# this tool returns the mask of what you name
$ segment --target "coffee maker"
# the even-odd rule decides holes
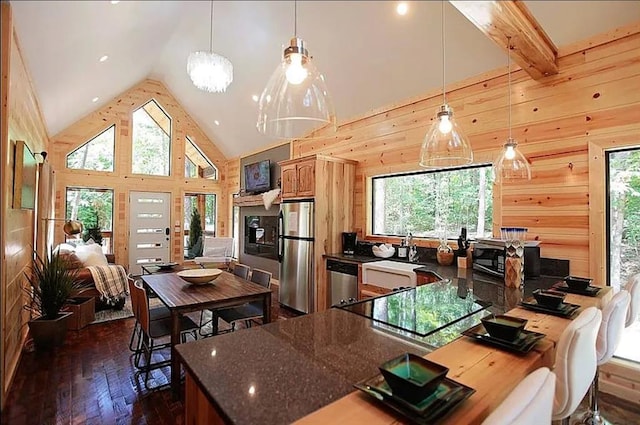
[[[357,232],[342,232],[342,242],[343,254],[348,255],[354,255],[356,246],[357,238]]]

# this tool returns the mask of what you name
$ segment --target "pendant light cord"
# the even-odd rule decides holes
[[[298,38],[297,37],[297,2],[298,1],[294,0],[294,37]]]
[[[507,36],[508,43],[507,47],[508,61],[508,91],[509,109],[508,114],[509,136],[509,140],[513,139],[512,138],[512,111],[511,88],[511,82],[510,57],[511,45],[510,41],[511,37]]]
[[[443,104],[446,104],[446,95],[445,86],[446,88],[445,79],[445,69],[446,65],[445,60],[445,17],[444,0],[441,0],[441,19],[442,23],[441,28],[441,32],[442,54],[442,82],[443,100]]]
[[[213,9],[214,7],[213,2],[214,4],[213,0],[211,1],[210,10],[210,41],[209,52],[213,52],[212,48],[213,32]]]

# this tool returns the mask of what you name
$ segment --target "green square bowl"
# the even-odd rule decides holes
[[[425,359],[411,353],[406,353],[398,357],[388,361],[381,365],[379,369],[395,396],[399,397],[411,403],[416,403],[423,400],[434,392],[445,377],[449,370],[448,368]]]

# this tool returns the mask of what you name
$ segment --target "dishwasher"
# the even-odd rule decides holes
[[[357,300],[358,296],[357,282],[358,270],[358,264],[343,262],[337,260],[327,259],[326,266],[328,277],[328,287],[331,299],[330,305],[335,305],[353,302]]]

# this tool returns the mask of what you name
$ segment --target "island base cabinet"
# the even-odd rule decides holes
[[[209,401],[189,372],[187,371],[185,381],[185,425],[221,425],[226,423]]]

